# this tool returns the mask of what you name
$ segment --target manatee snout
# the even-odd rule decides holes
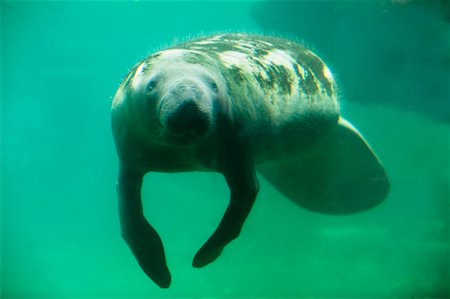
[[[199,87],[195,85],[180,85],[172,90],[167,97],[162,100],[160,115],[161,123],[165,131],[182,140],[193,141],[201,136],[205,135],[209,131],[211,120],[212,111],[211,110],[211,100],[207,93]]]
[[[208,131],[209,123],[208,117],[206,113],[202,112],[198,106],[194,101],[189,100],[180,104],[174,112],[168,117],[167,122],[167,128],[172,134],[180,136],[193,137],[197,137],[203,135]]]

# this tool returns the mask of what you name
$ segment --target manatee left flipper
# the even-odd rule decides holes
[[[140,191],[142,186],[143,174],[137,173],[121,168],[119,174],[118,183],[119,211],[122,236],[127,243],[142,269],[147,275],[151,279],[162,288],[169,288],[171,281],[171,276],[167,266],[163,246],[160,237],[156,231],[146,220],[143,214]]]
[[[248,160],[240,164],[241,161],[234,161],[228,164],[228,169],[224,171],[224,175],[230,190],[230,201],[226,211],[219,225],[215,231],[207,241],[196,254],[192,266],[199,268],[205,266],[218,258],[226,245],[239,236],[241,229],[252,207],[259,189],[259,187],[254,168],[253,163]]]

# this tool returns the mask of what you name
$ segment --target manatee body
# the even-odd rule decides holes
[[[171,280],[161,240],[156,232],[143,216],[140,191],[144,174],[148,172],[216,171],[223,174],[230,189],[229,205],[218,227],[194,257],[193,267],[202,267],[215,260],[227,244],[237,237],[258,193],[257,171],[285,196],[299,205],[315,212],[330,214],[349,214],[365,210],[379,204],[388,195],[389,183],[383,168],[369,146],[354,127],[340,115],[335,82],[329,69],[315,54],[298,44],[288,40],[264,36],[240,34],[222,34],[189,41],[151,55],[134,66],[117,91],[112,104],[112,128],[120,163],[118,181],[119,210],[122,234],[145,273],[161,287],[169,287]]]

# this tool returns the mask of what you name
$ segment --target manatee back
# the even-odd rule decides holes
[[[239,34],[223,34],[191,41],[176,47],[190,50],[190,55],[184,59],[188,62],[208,64],[212,61],[216,62],[214,67],[218,68],[226,80],[233,105],[236,114],[243,115],[243,119],[252,118],[260,121],[269,120],[272,125],[291,121],[295,117],[307,117],[314,114],[318,118],[329,118],[336,121],[339,114],[339,105],[336,92],[336,84],[330,71],[323,61],[312,52],[301,45],[288,40],[273,37]]]
[[[257,160],[265,160],[270,154],[263,148],[277,146],[272,155],[285,153],[291,149],[296,150],[303,147],[305,143],[312,143],[313,139],[337,124],[339,113],[339,103],[336,90],[336,84],[330,71],[322,60],[312,52],[301,45],[285,39],[253,35],[237,34],[224,34],[190,41],[175,47],[190,50],[185,60],[194,63],[202,63],[219,71],[227,83],[231,112],[236,131],[242,138],[249,141]]]

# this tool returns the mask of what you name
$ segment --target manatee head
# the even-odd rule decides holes
[[[136,94],[133,98],[137,101],[136,105],[139,117],[154,141],[165,144],[182,145],[193,145],[212,133],[215,129],[217,110],[220,109],[218,105],[225,91],[223,82],[214,71],[202,64],[189,62],[184,59],[185,51],[181,50],[166,50],[151,57],[138,66],[132,82],[132,88]]]

